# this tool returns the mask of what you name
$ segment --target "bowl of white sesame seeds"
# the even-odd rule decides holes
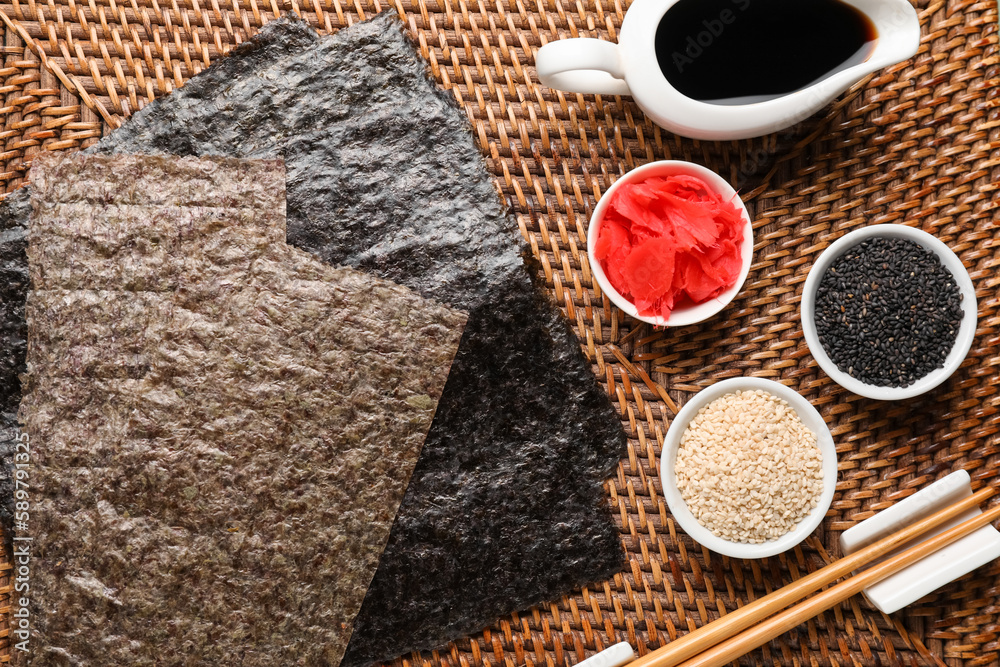
[[[660,474],[664,497],[676,522],[692,539],[711,550],[730,557],[759,558],[780,554],[800,543],[819,526],[832,502],[837,479],[837,456],[832,436],[821,415],[806,399],[789,387],[763,378],[742,377],[723,381],[703,390],[688,401],[674,419],[665,438],[660,463]]]

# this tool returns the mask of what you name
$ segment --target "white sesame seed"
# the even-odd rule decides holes
[[[823,489],[822,456],[815,437],[785,401],[762,390],[727,393],[701,409],[691,421],[681,438],[675,465],[678,487],[685,502],[700,524],[719,537],[735,542],[761,543],[789,532],[816,506]]]

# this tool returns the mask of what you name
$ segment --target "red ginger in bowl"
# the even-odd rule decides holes
[[[734,189],[717,174],[696,164],[679,161],[659,161],[639,167],[621,178],[604,194],[594,211],[588,233],[588,251],[592,268],[599,285],[615,304],[632,316],[655,325],[682,326],[707,319],[725,307],[742,287],[751,263],[753,242],[751,219]]]

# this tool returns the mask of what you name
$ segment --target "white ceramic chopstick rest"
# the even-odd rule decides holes
[[[892,613],[980,566],[1000,557],[1000,532],[988,525],[982,528],[891,576],[865,589],[863,594],[883,613]],[[915,494],[842,533],[840,540],[842,554],[848,555],[906,525],[931,514],[954,502],[972,495],[971,480],[968,472],[960,470],[938,481]],[[982,513],[978,508],[969,511],[936,529],[928,532],[924,537],[900,548],[895,553],[940,533]]]
[[[628,642],[619,642],[577,664],[577,667],[619,667],[628,663],[635,659],[635,654],[631,646]]]

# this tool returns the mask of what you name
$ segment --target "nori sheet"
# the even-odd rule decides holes
[[[283,19],[270,23],[255,37],[166,97],[147,106],[93,149],[102,152],[158,152],[184,155],[283,156],[288,170],[288,241],[332,263],[345,263],[409,286],[423,294],[469,311],[470,319],[434,421],[361,613],[344,664],[353,667],[418,649],[432,648],[494,622],[509,612],[558,597],[581,585],[606,579],[622,569],[625,555],[602,486],[625,450],[625,437],[615,411],[597,384],[576,339],[523,258],[525,250],[515,223],[504,211],[461,111],[427,78],[425,65],[401,31],[397,16],[383,15],[322,38],[300,21]],[[0,225],[6,208],[18,206],[17,192],[0,206]]]
[[[12,553],[14,490],[12,474],[14,452],[19,432],[16,415],[21,396],[21,390],[18,377],[25,369],[26,338],[25,303],[29,282],[26,252],[27,240],[27,223],[30,212],[30,202],[26,191],[20,190],[8,196],[0,205],[0,525],[3,529],[3,540],[6,553]]]
[[[0,205],[0,412],[16,413],[20,398],[19,374],[24,372],[24,364],[26,349],[26,329],[24,308],[29,282],[25,251],[27,244],[27,224],[31,209],[28,194],[23,188],[8,196]]]
[[[462,333],[466,316],[400,286],[349,268],[336,268],[285,244],[284,173],[281,162],[123,156],[43,156],[34,161],[29,257],[28,362],[21,416],[30,439],[32,503],[31,664],[215,665],[338,664],[434,413]]]

